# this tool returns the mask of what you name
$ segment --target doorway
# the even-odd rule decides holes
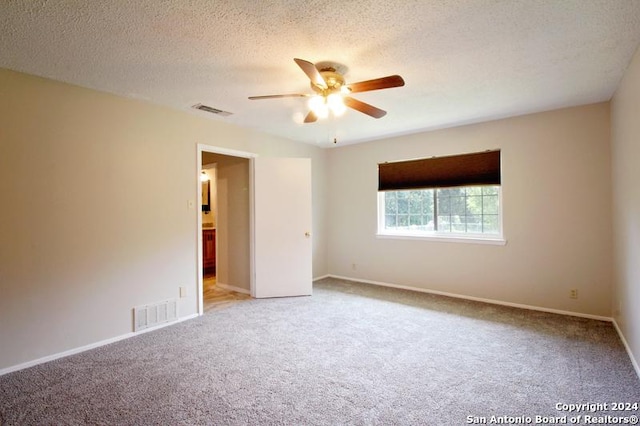
[[[203,282],[203,307],[205,313],[214,309],[220,308],[250,298],[248,294],[231,290],[219,284],[217,274],[217,219],[218,215],[217,178],[217,163],[207,163],[214,156],[204,153],[202,161],[201,181],[202,191],[202,246],[203,260],[202,264]]]
[[[258,298],[302,296],[312,294],[311,188],[311,158],[258,157],[254,154],[199,144],[197,150],[197,174],[201,174],[203,164],[216,163],[216,228],[215,239],[216,285]],[[198,313],[203,314],[203,227],[202,214],[197,214],[198,239]],[[202,204],[202,191],[198,187],[198,203]]]
[[[253,154],[227,150],[198,144],[198,174],[201,178],[201,190],[198,194],[202,212],[198,217],[198,277],[199,313],[251,298],[251,222],[250,165]]]

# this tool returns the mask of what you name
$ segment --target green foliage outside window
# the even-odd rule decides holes
[[[499,186],[470,186],[468,187],[416,190],[388,191],[384,193],[384,227],[388,230],[449,233],[478,234],[500,234],[499,213]]]

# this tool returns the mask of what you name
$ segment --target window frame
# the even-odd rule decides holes
[[[468,233],[441,232],[435,231],[394,231],[385,228],[385,193],[389,191],[377,191],[377,228],[376,237],[386,239],[425,240],[443,242],[455,242],[500,245],[506,245],[506,239],[504,238],[503,221],[503,208],[502,185],[486,185],[487,186],[498,186],[498,226],[499,230],[498,234]],[[425,190],[432,189],[446,189],[444,188],[424,188]],[[437,198],[437,192],[434,192],[434,198]],[[437,211],[434,209],[434,216],[437,216]],[[474,185],[468,185],[463,187],[469,187]]]

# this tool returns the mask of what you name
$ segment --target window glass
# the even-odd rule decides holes
[[[411,235],[458,234],[481,236],[485,235],[494,237],[501,234],[500,201],[500,187],[495,185],[447,188],[387,191],[380,192],[381,232],[386,233]]]

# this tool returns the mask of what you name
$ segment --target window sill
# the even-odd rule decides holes
[[[501,237],[488,237],[462,236],[431,235],[415,235],[392,233],[377,233],[376,238],[387,239],[414,240],[421,240],[443,242],[465,243],[493,245],[506,245],[507,240]]]

